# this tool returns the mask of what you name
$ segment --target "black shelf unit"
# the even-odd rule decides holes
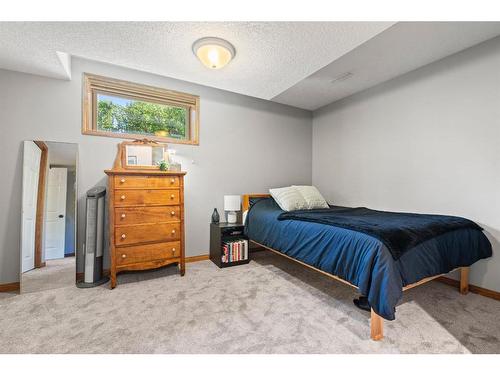
[[[222,263],[222,245],[223,241],[231,241],[241,239],[248,240],[248,237],[244,235],[244,225],[241,223],[235,223],[231,224],[227,223],[210,223],[210,260],[216,264],[219,268],[223,268],[235,266],[249,263],[250,259],[249,254],[249,249],[247,249],[248,255],[247,253],[248,259],[226,263]]]

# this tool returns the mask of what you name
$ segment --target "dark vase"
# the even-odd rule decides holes
[[[216,208],[215,207],[211,218],[212,219],[212,223],[214,223],[218,224],[220,219],[219,213],[218,212]]]

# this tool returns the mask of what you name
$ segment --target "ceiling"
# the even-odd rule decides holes
[[[315,109],[464,49],[500,34],[500,22],[315,22],[16,22],[0,22],[0,68],[62,79],[71,79],[71,55],[175,78],[310,110]],[[196,59],[191,50],[193,41],[206,36],[217,36],[230,41],[236,48],[236,58],[222,70],[208,70]],[[330,82],[346,73],[352,73],[348,78]]]
[[[118,65],[214,87],[264,99],[272,98],[374,36],[393,24],[389,22],[148,22],[25,22],[21,23],[0,23],[0,67],[58,78],[68,79],[67,72],[56,52],[60,51],[71,55]],[[236,47],[236,55],[233,61],[222,70],[209,70],[198,61],[191,50],[193,42],[206,36],[215,36],[228,40]]]
[[[500,34],[500,22],[400,22],[389,28],[363,44],[324,67],[272,99],[274,101],[309,110],[314,110],[333,102],[438,60],[496,36]]]

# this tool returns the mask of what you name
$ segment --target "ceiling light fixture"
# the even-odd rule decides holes
[[[224,39],[213,37],[205,37],[194,42],[192,48],[193,52],[205,66],[211,69],[220,69],[226,65],[234,58],[236,51],[233,45]]]

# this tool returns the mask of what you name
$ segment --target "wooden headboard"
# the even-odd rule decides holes
[[[244,196],[243,194],[242,205],[242,212],[243,212],[247,211],[250,207],[250,200],[253,198],[269,198],[270,196],[270,194],[245,194]]]

